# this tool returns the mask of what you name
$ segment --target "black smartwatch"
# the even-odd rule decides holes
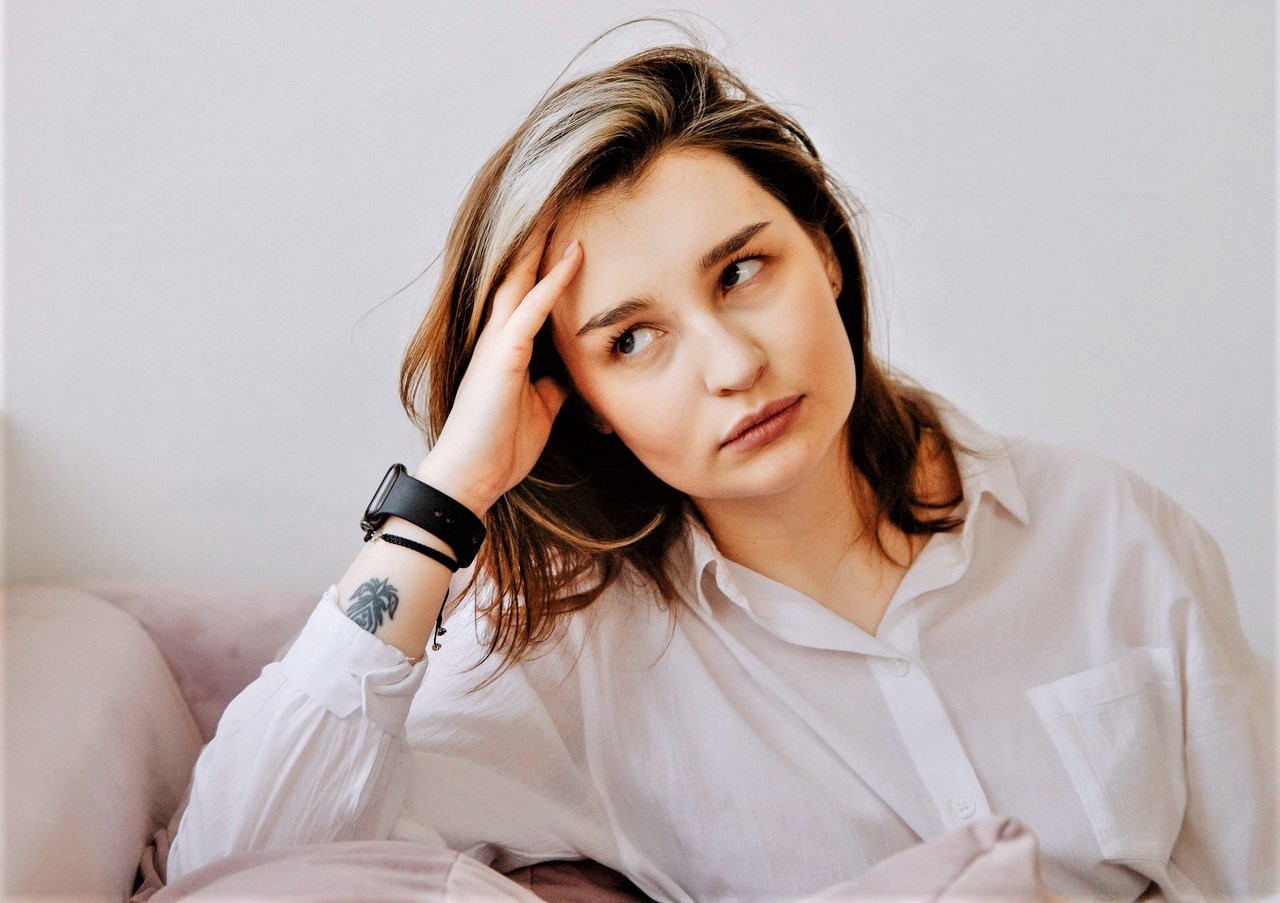
[[[389,516],[399,517],[431,533],[450,546],[461,568],[471,564],[486,535],[484,524],[470,509],[434,488],[410,476],[403,464],[395,464],[390,467],[366,509],[361,525],[368,535],[378,530]]]

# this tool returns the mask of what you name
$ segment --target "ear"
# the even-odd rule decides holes
[[[609,435],[615,431],[575,390],[573,398],[584,419],[593,430],[605,435]]]
[[[843,275],[838,259],[828,235],[820,229],[816,229],[812,237],[816,247],[823,259],[825,270],[834,295],[838,297],[843,286]]]
[[[602,418],[587,406],[586,411],[586,418],[588,423],[598,432],[604,435],[609,435],[614,433],[613,428]]]

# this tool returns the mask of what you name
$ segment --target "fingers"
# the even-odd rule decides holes
[[[537,281],[537,270],[544,254],[551,230],[552,222],[544,218],[536,224],[529,236],[517,251],[515,259],[503,278],[494,296],[493,317],[500,323],[504,323]]]
[[[527,252],[519,256],[510,270],[506,273],[494,295],[493,309],[489,320],[504,324],[519,304],[521,300],[535,285],[537,266],[542,253]]]
[[[575,277],[581,264],[583,255],[580,242],[574,240],[567,246],[561,258],[543,278],[529,290],[508,318],[507,327],[517,336],[531,341],[543,324],[564,291]]]

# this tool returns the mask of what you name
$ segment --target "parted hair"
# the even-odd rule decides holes
[[[456,215],[441,257],[442,273],[431,304],[405,351],[400,378],[401,402],[432,443],[442,430],[503,276],[536,226],[600,191],[637,182],[660,154],[673,149],[704,149],[724,154],[784,204],[801,225],[828,237],[844,277],[837,302],[853,351],[859,385],[847,428],[851,459],[874,495],[876,524],[890,523],[909,535],[953,530],[957,521],[941,512],[959,501],[919,499],[914,477],[924,438],[949,456],[953,446],[927,393],[893,378],[871,350],[867,286],[854,217],[859,208],[823,165],[812,142],[795,120],[761,98],[715,56],[698,46],[659,46],[565,83],[546,95],[477,173]],[[669,608],[679,593],[669,554],[692,508],[687,498],[652,475],[616,437],[593,429],[586,409],[571,396],[555,421],[548,443],[529,476],[495,503],[486,516],[487,535],[472,580],[489,584],[477,603],[477,615],[489,623],[487,656],[498,652],[504,669],[550,637],[563,616],[589,605],[627,569],[650,584]],[[535,344],[533,374],[568,379],[544,331]]]

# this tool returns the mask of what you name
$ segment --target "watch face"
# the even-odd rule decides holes
[[[387,517],[381,510],[399,476],[407,471],[403,464],[395,464],[390,467],[366,509],[361,525],[362,529],[369,531],[378,529]]]

